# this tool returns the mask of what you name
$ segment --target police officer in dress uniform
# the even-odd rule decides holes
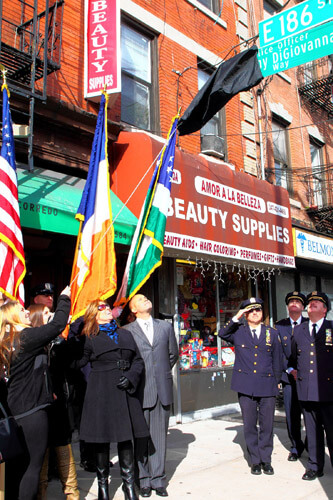
[[[263,301],[259,298],[252,298],[242,302],[239,311],[219,332],[219,337],[235,345],[235,362],[231,384],[231,388],[238,392],[238,396],[243,418],[245,439],[250,458],[252,474],[259,475],[263,469],[264,474],[275,474],[271,464],[271,458],[273,447],[273,426],[275,403],[282,370],[282,349],[277,331],[273,328],[262,324],[263,312]],[[244,315],[247,321],[246,326],[239,323],[240,318]],[[259,417],[259,430],[256,424]]]
[[[302,313],[306,305],[306,299],[305,295],[297,291],[293,291],[286,295],[285,300],[288,311],[288,317],[277,322],[276,325],[281,342],[283,353],[283,368],[281,381],[282,381],[284,403],[287,427],[289,438],[291,443],[290,452],[288,456],[288,461],[297,461],[300,457],[305,447],[301,437],[301,407],[298,398],[295,378],[293,377],[294,367],[287,365],[291,355],[291,340],[293,333],[295,327],[300,324],[309,320],[303,317]]]
[[[333,464],[333,361],[332,322],[325,319],[327,313],[330,308],[330,301],[325,293],[314,291],[307,296],[309,322],[295,327],[292,339],[292,354],[289,365],[296,367],[297,373],[293,373],[296,378],[298,397],[302,407],[307,435],[309,457],[306,471],[301,478],[305,480],[312,480],[323,475],[325,453],[324,430],[326,435],[326,439],[332,465]]]

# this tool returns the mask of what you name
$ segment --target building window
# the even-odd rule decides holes
[[[278,10],[282,6],[279,6],[273,1],[264,0],[263,4],[264,14],[264,19],[266,19],[274,15]]]
[[[213,12],[217,14],[219,14],[220,10],[220,1],[218,0],[197,0],[198,2],[206,7]]]
[[[311,141],[310,144],[311,161],[312,173],[312,194],[313,192],[311,203],[319,208],[323,207],[324,201],[324,185],[325,179],[322,170],[322,147],[315,143]]]
[[[121,58],[122,74],[121,120],[140,129],[151,130],[155,130],[153,106],[152,102],[153,96],[153,77],[152,66],[153,38],[136,30],[126,24],[122,24],[121,29],[121,46],[122,54]]]
[[[220,136],[224,135],[224,125],[225,121],[224,114],[224,110],[221,110],[212,117],[200,130],[201,144],[201,152],[210,151],[214,155],[226,159],[226,146],[225,139]],[[212,74],[212,69],[207,67],[203,62],[199,62],[198,67],[198,89],[200,90],[205,84]]]
[[[287,129],[285,124],[280,121],[272,119],[272,134],[273,150],[274,162],[275,184],[290,190],[289,179],[288,180],[289,165],[288,142]]]

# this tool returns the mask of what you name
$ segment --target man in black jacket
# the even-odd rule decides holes
[[[291,444],[290,452],[288,456],[288,461],[297,461],[300,457],[304,449],[304,444],[301,438],[301,408],[298,400],[296,384],[293,374],[294,368],[288,366],[288,362],[291,355],[291,340],[295,326],[307,321],[308,320],[301,315],[306,305],[306,296],[296,290],[286,295],[285,300],[288,311],[288,317],[277,322],[276,325],[281,341],[283,353],[283,367],[282,378],[283,394],[286,419],[288,433]]]
[[[323,475],[325,453],[324,430],[326,435],[327,444],[332,464],[333,464],[333,359],[332,322],[325,319],[327,313],[330,307],[329,299],[325,293],[314,291],[307,296],[309,323],[303,323],[295,327],[292,339],[292,355],[289,365],[295,367],[297,371],[294,375],[296,379],[298,396],[303,412],[307,436],[309,457],[307,467],[302,479],[307,480],[312,480]]]

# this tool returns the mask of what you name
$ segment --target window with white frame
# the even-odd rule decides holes
[[[275,180],[275,184],[282,187],[288,189],[289,185],[288,178],[288,170],[289,162],[288,143],[287,128],[285,124],[281,121],[274,119],[272,121],[272,136],[273,150],[274,162]]]
[[[312,180],[313,198],[312,203],[319,208],[323,207],[324,201],[324,181],[325,181],[322,169],[322,146],[315,142],[310,140],[311,165],[312,169]]]
[[[198,2],[206,7],[213,12],[217,14],[220,12],[220,0],[197,0]]]
[[[226,157],[226,147],[225,140],[221,137],[223,134],[224,115],[224,111],[222,110],[217,113],[202,127],[200,131],[201,143],[201,149],[203,149],[204,138],[208,136],[213,136],[218,138],[221,144],[221,150]],[[210,77],[212,73],[212,69],[207,67],[204,63],[198,62],[198,89],[200,90],[205,84]]]
[[[123,23],[121,27],[121,47],[122,53],[121,57],[122,75],[121,119],[124,122],[144,130],[152,130],[156,129],[152,100],[153,96],[152,52],[153,38],[144,33],[139,31],[133,27]]]

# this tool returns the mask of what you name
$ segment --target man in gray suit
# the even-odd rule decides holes
[[[173,392],[172,369],[178,358],[178,346],[172,326],[167,321],[153,319],[151,315],[152,307],[151,301],[141,294],[137,294],[131,300],[129,304],[130,309],[136,317],[135,321],[125,326],[132,334],[141,354],[145,364],[145,374],[143,404],[144,415],[150,431],[150,442],[138,439],[136,444],[138,461],[140,488],[140,495],[144,497],[150,497],[153,488],[158,496],[168,496],[166,488],[165,462],[166,454],[166,441],[171,404],[173,400]]]

